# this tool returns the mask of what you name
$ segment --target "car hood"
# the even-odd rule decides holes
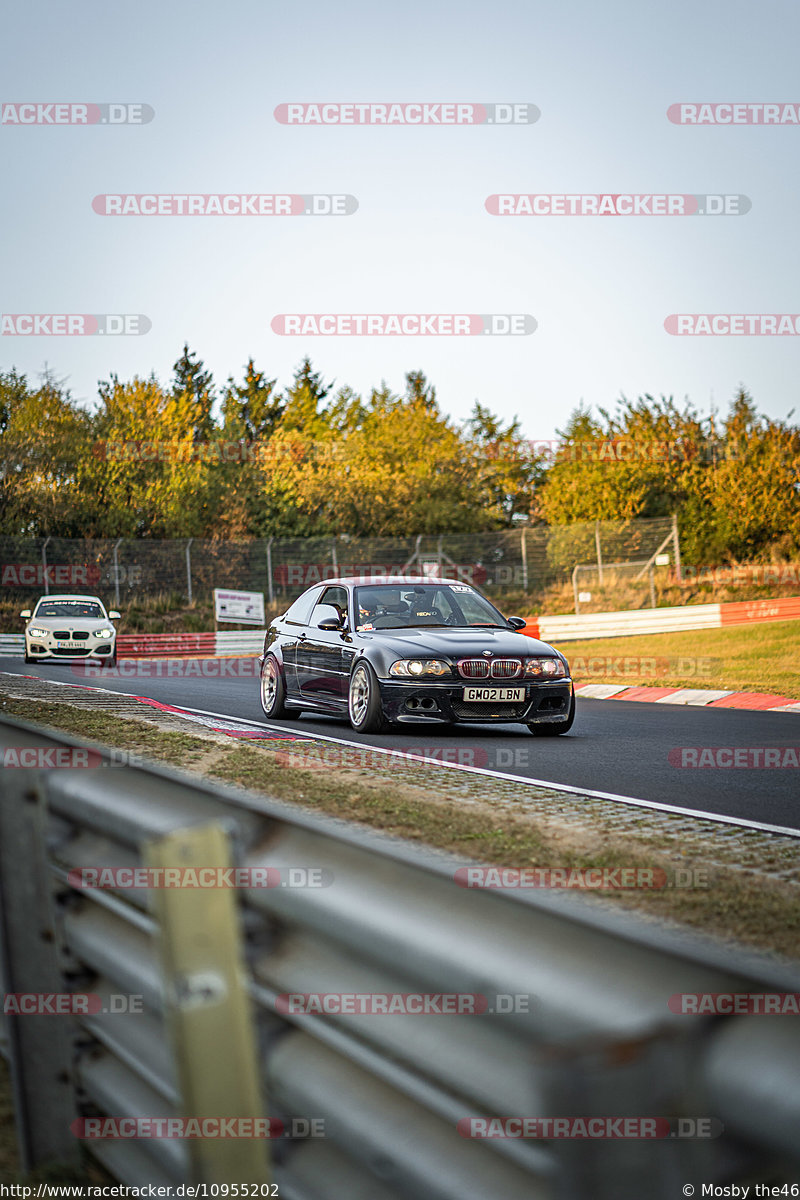
[[[60,617],[62,618],[32,618],[26,621],[26,627],[31,625],[51,631],[60,630],[65,630],[81,632],[91,632],[96,628],[114,628],[110,620],[102,617],[90,618]]]
[[[493,657],[553,656],[559,654],[551,645],[512,630],[500,629],[465,629],[420,627],[389,630],[364,631],[356,635],[358,639],[404,657],[417,657],[421,656],[440,657],[446,656],[455,658],[480,657],[488,650]]]

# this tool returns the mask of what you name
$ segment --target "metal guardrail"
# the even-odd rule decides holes
[[[118,658],[163,657],[257,655],[263,646],[265,630],[251,630],[222,630],[215,632],[180,634],[120,634],[117,639],[116,648]],[[0,657],[22,657],[24,653],[24,638],[22,634],[0,634]]]
[[[283,1200],[316,1200],[341,1195],[363,1200],[490,1200],[673,1200],[683,1182],[727,1183],[796,1170],[800,1156],[800,1079],[793,1066],[800,1049],[800,1026],[786,1017],[679,1016],[668,1004],[674,994],[800,991],[797,971],[609,912],[573,895],[498,892],[455,886],[453,871],[464,863],[241,791],[200,783],[163,769],[114,765],[109,755],[94,769],[5,769],[0,775],[0,968],[6,993],[76,992],[143,997],[143,1011],[65,1017],[9,1016],[5,1019],[25,1165],[76,1158],[78,1145],[69,1127],[76,1117],[263,1115],[285,1122],[323,1121],[325,1136],[272,1142],[273,1174]],[[537,1141],[464,1138],[456,1128],[463,1117],[715,1117],[724,1131],[712,1139]],[[199,1140],[118,1139],[83,1143],[117,1179],[125,1183],[258,1182],[231,1167],[230,1144]],[[238,891],[99,891],[69,886],[70,869],[227,863],[250,868],[315,872],[327,887],[251,887]],[[529,997],[528,1006],[478,1015],[292,1015],[277,999],[286,993],[434,993]],[[80,743],[2,718],[0,747],[77,747]]]

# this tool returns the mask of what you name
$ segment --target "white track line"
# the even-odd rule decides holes
[[[693,818],[800,839],[800,830],[743,819],[723,816],[718,814],[634,798],[612,793],[588,789],[551,781],[536,779],[442,760],[430,759],[399,750],[395,750],[316,733],[299,732],[299,736],[310,740],[325,741],[384,754],[388,757],[399,757],[428,766],[445,767],[470,773],[532,786],[545,787],[577,795]],[[228,722],[235,721],[255,728],[290,733],[295,731],[289,726],[257,721],[176,704],[169,706],[191,714],[212,717]],[[118,692],[103,688],[81,690],[94,690],[134,699],[132,693]],[[62,687],[75,687],[82,686],[58,681]]]
[[[535,786],[545,787],[583,796],[690,817],[698,818],[765,832],[800,838],[800,830],[737,818],[722,816],[718,814],[655,802],[549,781],[440,760],[427,758],[406,752],[316,733],[303,732],[301,736],[310,740],[319,740],[384,754],[388,757],[401,757],[405,760],[418,762],[423,765],[445,767],[488,777]],[[206,710],[191,709],[176,704],[187,712],[229,720],[236,720],[255,728],[272,729],[282,732],[294,732],[290,726],[274,723],[253,721],[238,717],[234,718]]]

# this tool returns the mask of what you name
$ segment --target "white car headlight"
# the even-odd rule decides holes
[[[415,677],[429,675],[438,676],[449,674],[451,670],[450,666],[441,660],[399,660],[392,664],[389,670],[390,676]]]
[[[33,626],[29,626],[27,631],[29,636],[44,638],[48,636],[49,631],[45,629]]]
[[[525,665],[525,675],[537,677],[556,678],[565,677],[566,671],[563,661],[559,658],[547,657],[549,658],[536,658],[528,659]]]
[[[108,639],[114,636],[115,630],[113,629],[105,629],[94,630],[94,636],[98,638]]]

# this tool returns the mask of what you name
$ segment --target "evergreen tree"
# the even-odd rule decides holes
[[[420,370],[406,373],[406,400],[410,403],[420,403],[429,411],[434,412],[438,411],[435,388],[429,384],[424,373]]]
[[[204,371],[204,364],[185,343],[181,357],[174,365],[174,372],[172,394],[183,410],[185,418],[191,425],[194,443],[209,441],[215,428],[211,410],[214,399],[214,387],[212,373]]]
[[[263,372],[257,371],[251,357],[247,364],[243,383],[237,385],[230,376],[224,393],[223,406],[223,426],[227,437],[234,436],[255,442],[269,439],[277,427],[284,412],[285,402],[276,389],[277,379],[267,380]]]
[[[334,384],[323,383],[320,373],[314,371],[310,359],[305,357],[295,372],[292,385],[286,391],[287,400],[281,421],[281,428],[287,432],[301,431],[311,437],[323,437],[329,432],[324,415],[320,410],[321,403],[330,392]]]

